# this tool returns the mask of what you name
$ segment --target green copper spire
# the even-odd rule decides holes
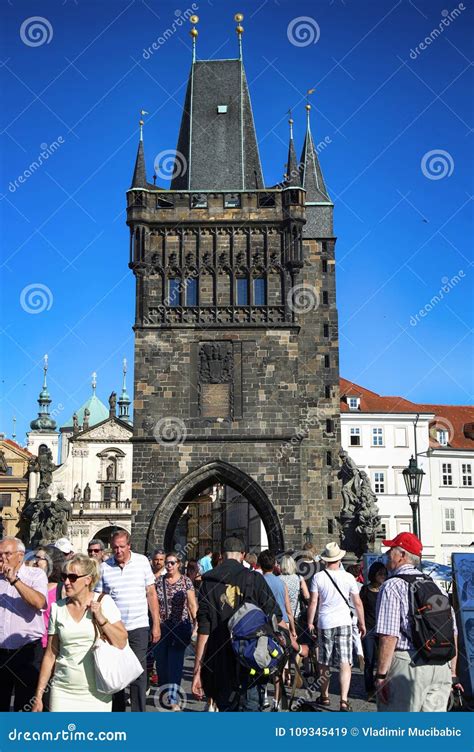
[[[31,429],[35,431],[56,431],[56,423],[49,414],[49,406],[51,403],[51,398],[48,390],[47,383],[48,355],[45,353],[44,358],[43,372],[44,370],[43,386],[38,398],[39,410],[38,417],[30,423]]]
[[[130,419],[129,412],[131,401],[126,388],[127,361],[124,357],[123,362],[123,377],[122,390],[121,395],[118,401],[119,409],[119,418],[124,421],[131,423]]]

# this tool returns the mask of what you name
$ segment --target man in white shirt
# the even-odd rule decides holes
[[[146,657],[149,633],[149,609],[152,619],[151,642],[157,643],[161,637],[159,611],[154,577],[150,564],[146,556],[131,551],[130,534],[124,530],[118,530],[113,534],[111,544],[114,556],[101,564],[101,577],[95,591],[109,593],[120,610],[123,623],[127,629],[130,646],[145,670],[130,686],[131,708],[132,712],[144,712],[146,708]],[[113,711],[125,712],[125,697],[123,691],[113,696]]]
[[[320,685],[321,694],[316,703],[321,706],[330,707],[330,700],[328,694],[330,674],[329,668],[333,654],[335,662],[339,664],[340,680],[340,710],[344,712],[353,710],[348,701],[348,696],[351,678],[352,650],[352,610],[349,598],[351,599],[357,614],[360,636],[364,637],[366,633],[363,608],[356,579],[342,568],[341,561],[347,552],[340,549],[336,542],[329,542],[321,555],[321,559],[325,564],[325,569],[319,572],[313,577],[310,588],[311,594],[307,617],[308,632],[314,632],[314,616],[319,602],[318,621],[318,634]]]

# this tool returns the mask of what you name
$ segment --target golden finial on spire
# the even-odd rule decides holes
[[[239,44],[239,57],[242,61],[242,35],[244,31],[244,27],[241,24],[245,16],[241,13],[237,13],[233,16],[236,23],[237,21],[236,32],[238,36]]]
[[[199,20],[199,16],[193,14],[189,19],[191,24],[193,25],[189,33],[192,37],[193,53],[192,57],[194,63],[196,59],[196,42],[199,31],[195,27]]]
[[[306,104],[305,108],[307,113],[308,126],[309,124],[310,113],[312,108],[309,99],[310,95],[311,95],[316,91],[315,87],[307,90],[306,97]]]

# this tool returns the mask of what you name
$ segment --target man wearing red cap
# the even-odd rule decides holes
[[[397,575],[420,575],[419,567],[423,547],[421,541],[412,533],[402,532],[392,540],[383,540],[383,545],[389,547],[387,566],[392,575],[381,588],[377,603],[376,631],[379,635],[379,652],[376,684],[378,711],[401,712],[441,712],[446,711],[456,664],[456,657],[443,665],[413,663],[415,651],[412,636],[409,602],[410,583]]]

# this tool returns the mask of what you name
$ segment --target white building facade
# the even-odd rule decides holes
[[[360,469],[367,472],[376,495],[386,538],[393,538],[400,532],[413,531],[412,514],[402,473],[412,455],[417,458],[417,464],[424,472],[420,498],[421,538],[424,546],[422,558],[450,564],[451,553],[468,550],[474,541],[474,489],[473,485],[474,443],[472,427],[474,423],[474,408],[436,405],[418,405],[398,397],[383,397],[341,378],[341,443]]]

